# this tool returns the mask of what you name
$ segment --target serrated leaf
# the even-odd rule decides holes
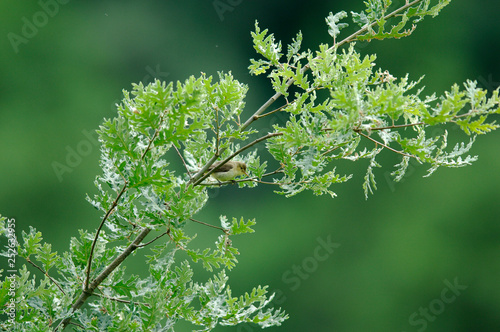
[[[340,20],[348,16],[346,12],[345,11],[341,11],[337,13],[334,15],[331,11],[329,14],[325,19],[328,27],[328,33],[335,39],[340,32],[340,30],[348,26],[348,24],[346,23],[339,23]]]
[[[255,225],[256,224],[255,219],[247,220],[249,221],[245,223],[244,219],[242,216],[239,223],[238,224],[238,219],[233,217],[232,222],[231,228],[230,229],[230,233],[233,235],[248,233],[252,233],[255,231],[250,227]]]

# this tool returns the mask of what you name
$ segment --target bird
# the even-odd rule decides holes
[[[237,161],[229,161],[221,165],[221,162],[219,161],[210,166],[208,170],[216,169],[211,173],[211,176],[220,182],[234,180],[235,177],[243,175],[248,175],[246,171],[248,166],[243,162]]]

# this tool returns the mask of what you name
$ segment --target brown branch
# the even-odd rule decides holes
[[[235,156],[251,147],[256,144],[272,137],[279,136],[283,135],[283,133],[270,133],[253,141],[241,148],[236,151],[228,157],[221,161],[221,164],[223,164],[230,160]],[[211,174],[216,170],[216,168],[212,168],[212,169],[204,174],[196,180],[193,184],[193,186],[195,186],[199,184]],[[212,157],[211,160],[213,159],[216,160]]]
[[[170,227],[168,230],[161,234],[156,237],[150,241],[149,242],[136,246],[139,248],[144,247],[152,243],[165,235],[169,234],[170,232]]]
[[[161,128],[161,125],[168,110],[169,109],[165,109],[163,113],[160,118],[160,120],[158,126],[155,131],[152,138],[149,139],[149,143],[147,147],[141,156],[141,160],[143,160],[147,152],[150,150],[155,139],[158,135]]]
[[[228,233],[228,230],[225,229],[221,227],[209,224],[192,218],[189,218],[189,220],[190,220],[197,223],[214,228],[218,229],[222,231],[226,234]]]
[[[119,200],[126,190],[129,183],[124,179],[124,184],[121,190],[103,218],[96,232],[91,248],[87,265],[86,277],[83,288],[86,292],[89,286],[91,269],[93,255],[98,238],[101,230],[105,222],[109,217],[114,210],[117,205]],[[152,138],[149,139],[149,143],[147,147],[141,156],[141,160],[145,159],[146,153],[150,150],[155,139],[158,135],[163,121],[168,109],[165,109],[160,119],[158,126],[155,131]]]
[[[321,155],[324,156],[329,153],[334,151],[340,148],[340,146],[336,146],[336,147],[330,149],[322,153]]]
[[[422,125],[426,124],[423,122],[417,122],[419,123],[408,124],[394,125],[383,127],[378,127],[370,128],[367,130],[373,131],[391,129],[395,129],[411,127]]]
[[[84,290],[87,290],[89,286],[91,269],[92,262],[94,250],[101,230],[105,222],[109,217],[114,210],[117,205],[119,200],[126,190],[129,183],[125,181],[124,185],[104,217],[103,218],[96,232],[91,248],[87,265],[86,278],[84,284]]]
[[[355,131],[355,132],[362,136],[383,147],[389,150],[407,157],[418,159],[417,157],[409,154],[407,154],[401,151],[396,150],[385,144],[378,141],[363,133],[359,130]]]
[[[368,128],[367,131],[374,131],[392,129],[397,129],[411,127],[423,125],[427,124],[424,122],[416,122],[418,123],[403,124],[397,125],[393,125],[381,127],[378,127]],[[454,115],[451,121],[452,123],[456,119],[474,115],[476,111],[472,110],[468,112],[463,114],[458,115]],[[357,132],[362,130],[362,129],[358,127],[353,130]],[[325,130],[327,131],[334,130],[329,128],[324,129]]]
[[[51,282],[55,284],[64,295],[66,295],[66,294],[62,288],[55,279],[54,279],[49,275],[47,271],[44,270],[32,261],[27,256],[26,261],[29,263],[40,271],[46,276],[48,277]]]
[[[77,326],[81,328],[81,329],[85,329],[86,328],[82,325],[77,323],[71,322],[69,324]]]
[[[261,114],[271,105],[280,97],[282,96],[282,93],[278,92],[276,92],[273,96],[266,101],[253,115],[249,117],[245,123],[241,126],[240,130],[244,130],[245,129],[252,123],[258,119],[260,114]],[[294,81],[293,79],[289,79],[287,83],[287,88],[291,86],[292,85]]]
[[[289,105],[291,104],[287,103],[275,109],[274,110],[264,114],[260,115],[254,115],[254,121],[258,120],[259,119],[270,115],[282,110],[284,108]]]
[[[95,296],[105,298],[116,302],[128,304],[133,303],[138,306],[139,305],[143,305],[147,307],[151,306],[150,305],[146,303],[134,302],[129,300],[125,300],[117,298],[107,296],[103,294],[94,293],[91,295]]]
[[[190,172],[184,159],[177,147],[176,147],[174,143],[173,146],[181,160],[183,164],[186,169],[188,175],[191,177],[191,172]]]
[[[333,46],[329,49],[333,49],[335,47],[339,47],[343,45],[344,44],[351,42],[357,37],[361,34],[367,31],[369,27],[372,27],[378,24],[377,20],[369,25],[367,25],[359,30],[355,32],[341,41],[336,45]],[[411,2],[408,2],[408,0],[406,0],[406,4],[390,13],[386,15],[383,19],[386,20],[393,17],[397,15],[408,8],[417,4],[423,0],[415,0]]]
[[[151,230],[145,226],[137,236],[134,241],[103,270],[93,281],[88,287],[83,289],[81,294],[74,304],[71,307],[71,314],[78,310],[94,292],[94,291],[116,268],[134,251],[139,247],[139,245]],[[67,324],[68,325],[72,318],[70,315],[59,323],[53,331],[63,330]]]

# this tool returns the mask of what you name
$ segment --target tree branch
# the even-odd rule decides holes
[[[62,288],[55,279],[54,279],[49,275],[47,271],[44,270],[32,261],[28,258],[30,257],[25,257],[26,261],[39,270],[46,276],[51,280],[51,282],[55,284],[64,295],[66,295],[66,294]]]
[[[103,218],[96,232],[91,248],[88,261],[87,266],[86,276],[83,289],[87,291],[89,286],[91,269],[93,255],[98,238],[101,230],[105,222],[109,217],[114,210],[117,205],[119,200],[126,190],[128,185],[128,181],[124,179],[124,184],[121,190]],[[165,109],[162,114],[160,120],[152,138],[149,139],[149,143],[147,147],[142,154],[140,159],[143,161],[147,153],[152,147],[153,142],[158,135],[161,128],[162,123],[168,110],[169,109]]]
[[[283,135],[283,133],[270,133],[266,135],[257,139],[241,148],[236,151],[228,157],[221,161],[221,164],[223,164],[230,160],[235,156],[239,154],[247,149],[260,142],[269,138]],[[204,174],[197,180],[193,183],[193,187],[199,184],[211,174],[215,171],[215,168],[212,169]]]
[[[226,234],[228,234],[228,230],[225,229],[221,227],[209,224],[192,218],[189,218],[189,220],[190,220],[197,223],[214,228],[218,229],[222,231]]]
[[[191,173],[188,168],[186,163],[182,155],[178,149],[175,145],[174,143],[173,146],[180,158],[183,164],[186,169],[188,176],[191,177]]]
[[[361,132],[361,130],[355,130],[355,132],[362,136],[383,147],[389,150],[407,157],[418,159],[416,156],[404,153],[404,152],[396,150],[383,143],[380,142]]]
[[[412,127],[426,124],[423,122],[417,122],[419,123],[408,124],[394,125],[383,127],[379,127],[369,128],[370,131],[384,130],[389,129],[396,129],[403,128]]]
[[[117,298],[107,296],[103,294],[94,293],[91,295],[95,296],[105,298],[116,302],[128,304],[133,303],[137,306],[142,305],[147,307],[151,307],[150,306],[148,303],[132,302],[134,301],[125,300]]]
[[[336,45],[333,46],[329,49],[333,49],[335,47],[339,47],[343,45],[344,44],[351,42],[357,37],[368,30],[368,27],[372,27],[378,24],[377,20],[369,25],[367,25],[359,30],[355,32],[341,41]],[[386,15],[383,19],[386,20],[393,17],[397,15],[408,8],[417,4],[423,0],[415,0],[411,2],[408,2],[408,0],[406,0],[406,4],[390,13]]]
[[[146,246],[152,243],[165,235],[169,235],[170,233],[170,228],[168,228],[165,232],[155,237],[155,238],[148,242],[137,246],[137,248],[145,247]]]
[[[265,117],[282,110],[284,108],[290,104],[288,103],[285,104],[277,108],[272,111],[268,112],[264,114],[258,115],[254,115],[254,121],[255,121],[261,118]]]
[[[71,307],[71,311],[70,315],[59,323],[53,331],[63,330],[67,324],[68,325],[72,318],[71,315],[82,306],[91,295],[93,295],[94,290],[125,260],[129,255],[139,247],[139,245],[151,230],[150,228],[145,227],[137,236],[133,242],[104,269],[94,280],[88,287],[83,289],[81,295]]]
[[[262,117],[261,114],[280,97],[284,94],[280,92],[276,92],[273,96],[268,99],[253,115],[248,118],[246,122],[241,125],[240,130],[244,130],[252,123]],[[194,185],[200,184],[208,175],[205,173],[208,169],[226,149],[223,149],[214,155],[200,170],[190,181]],[[337,48],[347,43],[352,42],[354,38],[367,31],[368,27],[376,26],[377,22],[374,22],[360,29],[330,48]],[[407,0],[405,5],[384,16],[385,21],[386,20],[393,17],[412,6],[413,6],[421,2],[423,0],[415,0],[411,2]],[[294,83],[295,79],[289,79],[286,84],[286,90]],[[301,71],[302,74],[309,70],[310,68],[309,64],[305,64]],[[275,111],[268,113],[270,114]]]
[[[128,185],[128,181],[125,181],[124,185],[114,201],[113,201],[112,205],[108,210],[106,214],[103,218],[96,232],[91,248],[87,265],[86,277],[83,289],[87,290],[89,286],[91,269],[92,262],[94,250],[101,230],[105,222],[109,217],[114,210],[117,205],[119,200],[126,190]]]

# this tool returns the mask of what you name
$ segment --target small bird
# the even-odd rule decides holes
[[[248,166],[243,162],[237,161],[229,161],[224,164],[220,166],[221,162],[216,162],[209,167],[209,171],[215,168],[215,171],[210,175],[220,182],[223,181],[228,181],[232,180],[236,177],[242,175],[248,175],[246,171]]]

